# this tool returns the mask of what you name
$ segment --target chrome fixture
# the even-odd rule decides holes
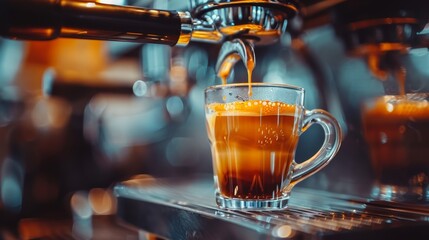
[[[282,33],[286,31],[287,21],[298,13],[299,6],[296,0],[285,1],[281,0],[195,0],[190,3],[191,9],[186,11],[166,10],[159,10],[130,6],[123,6],[75,0],[3,0],[0,4],[0,36],[25,40],[47,40],[60,37],[88,39],[157,43],[171,45],[187,45],[191,40],[217,43],[236,37],[252,39],[257,44],[269,44],[276,41]]]
[[[260,0],[243,0],[231,1],[225,0],[219,1],[195,0],[190,2],[193,9],[192,14],[195,18],[192,39],[197,41],[214,42],[220,42],[225,39],[238,38],[236,37],[250,39],[256,44],[270,44],[278,40],[279,36],[286,31],[287,24],[289,19],[296,15],[299,10],[298,2],[292,1]]]
[[[225,83],[226,83],[230,74],[232,69],[239,60],[241,59],[248,70],[248,71],[252,71],[254,66],[256,62],[255,54],[253,44],[250,42],[238,38],[231,41],[226,41],[222,46],[220,50],[215,68],[218,77]]]

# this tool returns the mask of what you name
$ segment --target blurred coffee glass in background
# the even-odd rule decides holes
[[[364,133],[371,157],[371,161],[375,176],[376,184],[373,189],[372,194],[377,199],[390,201],[407,202],[427,202],[429,198],[429,191],[428,187],[429,181],[429,104],[428,100],[429,94],[423,93],[414,93],[416,94],[396,95],[388,95],[368,100],[363,105],[362,117]]]

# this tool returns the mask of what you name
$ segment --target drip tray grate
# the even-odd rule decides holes
[[[215,205],[213,190],[213,182],[208,178],[200,178],[184,181],[145,177],[133,179],[119,184],[115,187],[115,193],[118,199],[118,216],[121,221],[168,239],[345,239],[378,239],[382,238],[397,239],[405,238],[410,239],[419,236],[429,234],[429,213],[417,208],[410,208],[398,207],[393,204],[372,204],[369,200],[352,196],[296,187],[292,192],[288,208],[280,211],[236,211],[221,209]]]

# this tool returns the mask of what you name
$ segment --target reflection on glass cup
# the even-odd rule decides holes
[[[248,83],[213,86],[206,89],[205,96],[206,122],[209,140],[211,145],[216,195],[216,202],[220,208],[258,210],[272,210],[286,208],[291,190],[295,184],[313,174],[327,165],[339,149],[341,141],[341,130],[337,122],[329,113],[318,109],[309,111],[304,108],[304,89],[287,85],[252,83],[252,96],[248,95]],[[321,125],[325,133],[325,140],[319,151],[310,159],[300,164],[296,163],[294,158],[299,136],[314,123]]]
[[[371,160],[375,175],[376,184],[373,190],[373,197],[382,200],[404,202],[416,202],[429,200],[429,189],[428,189],[429,177],[429,94],[423,93],[417,93],[400,96],[385,96],[369,100],[363,104],[362,118],[365,138],[369,148]]]

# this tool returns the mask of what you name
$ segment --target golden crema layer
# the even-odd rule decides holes
[[[391,100],[387,98],[378,98],[374,103],[374,105],[369,108],[366,108],[364,112],[365,112],[366,117],[380,117],[384,118],[389,117],[394,117],[409,118],[407,117],[417,118],[422,119],[420,118],[429,119],[429,102],[425,101],[421,101],[409,100],[405,98],[402,98]]]
[[[260,115],[293,115],[296,109],[294,105],[284,103],[280,102],[276,102],[264,100],[248,100],[246,101],[239,101],[227,103],[212,103],[207,106],[210,111],[218,113],[224,115],[224,114],[229,115],[235,114],[237,113],[241,114]]]

